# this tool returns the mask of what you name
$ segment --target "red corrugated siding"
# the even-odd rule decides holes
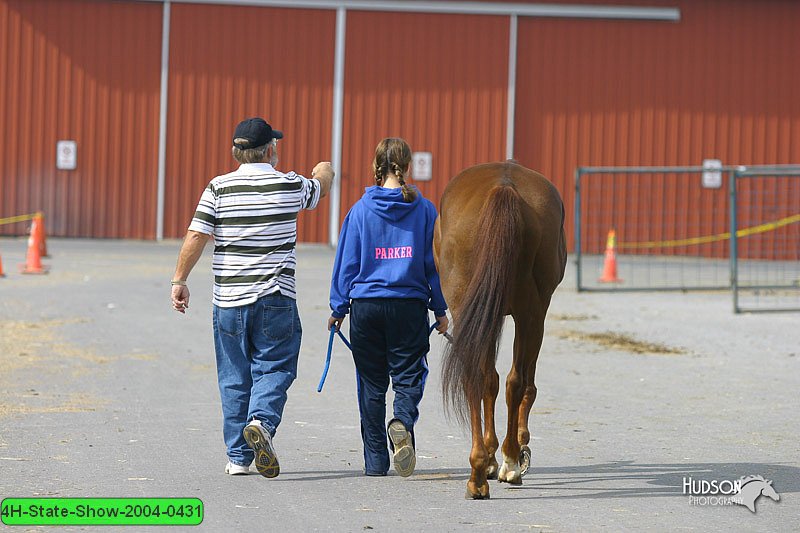
[[[800,163],[800,103],[795,95],[800,84],[800,45],[795,26],[800,17],[800,3],[775,1],[685,0],[669,3],[681,9],[681,22],[544,19],[520,19],[516,130],[516,158],[549,176],[561,191],[569,208],[574,204],[573,176],[576,166],[611,165],[698,165],[706,158],[720,159],[725,164]],[[727,213],[718,209],[726,204],[727,184],[720,190],[698,193],[669,186],[655,198],[648,197],[653,189],[635,184],[631,190],[614,192],[607,200],[617,206],[618,231],[626,241],[637,241],[644,226],[625,205],[651,205],[655,224],[662,228],[658,239],[674,239],[684,222],[670,215],[685,206],[692,223],[704,235],[728,231]],[[717,244],[703,248],[704,254],[719,255],[724,249]],[[572,222],[569,216],[570,249],[574,248]]]
[[[800,82],[800,44],[795,35],[800,3],[774,0],[640,0],[636,5],[680,7],[681,22],[665,22],[520,18],[515,157],[554,180],[572,213],[574,168],[580,165],[698,164],[705,158],[717,158],[728,164],[800,162],[800,99],[793,97]],[[44,209],[50,235],[152,238],[155,232],[161,21],[162,5],[153,3],[71,0],[0,0],[0,217]],[[307,173],[317,160],[329,158],[335,11],[173,4],[165,230],[166,237],[182,236],[202,188],[211,177],[235,167],[228,150],[231,128],[245,115],[263,115],[288,134],[281,149],[281,167]],[[386,135],[404,136],[415,150],[434,153],[434,181],[417,185],[436,203],[448,180],[466,165],[505,157],[508,17],[348,11],[342,173],[342,217],[371,182],[370,164],[375,143]],[[621,216],[620,241],[642,240],[646,215],[667,240],[689,227],[705,234],[727,231],[727,216],[719,210],[727,190],[696,192],[657,176],[653,180],[663,191],[638,180],[625,189],[603,190],[604,203]],[[319,209],[300,217],[300,240],[327,241],[328,203]],[[78,140],[78,170],[55,171],[55,144],[58,139]],[[757,197],[769,196],[776,180],[760,180],[747,189]],[[746,204],[755,220],[768,221],[773,214],[766,205]],[[725,253],[721,243],[705,247],[705,254]],[[0,227],[0,233],[22,233],[18,225]],[[632,2],[577,0],[581,3],[627,4]],[[770,236],[763,236],[764,249],[771,249]],[[250,60],[262,49],[263,60]]]
[[[398,136],[406,139],[414,151],[431,152],[433,157],[433,179],[428,182],[414,182],[424,195],[436,204],[450,178],[468,165],[505,158],[505,134],[508,70],[508,17],[388,13],[348,12],[347,19],[342,177],[342,218],[363,193],[364,188],[373,184],[371,165],[375,147],[383,137]]]
[[[286,135],[280,143],[280,169],[293,170],[307,176],[318,160],[330,159],[335,11],[173,4],[171,14],[168,144],[166,187],[165,237],[179,237],[185,233],[201,193],[212,177],[229,172],[238,166],[230,155],[231,137],[236,123],[249,116],[261,116]],[[316,210],[303,213],[298,219],[298,239],[307,242],[328,242],[328,202],[325,198]]]
[[[60,236],[151,238],[155,236],[159,74],[161,33],[161,5],[130,2],[101,2],[86,0],[0,0],[0,201],[0,217],[44,210],[48,234]],[[56,141],[62,139],[77,140],[77,170],[56,170]],[[25,228],[18,224],[0,227],[2,234],[21,234]]]

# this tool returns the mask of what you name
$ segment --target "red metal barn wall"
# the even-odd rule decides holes
[[[362,196],[365,187],[374,185],[371,166],[376,145],[383,137],[396,136],[406,139],[414,151],[433,153],[432,181],[409,181],[436,204],[450,178],[465,167],[476,163],[503,159],[505,155],[509,17],[369,12],[350,11],[347,16],[341,210],[342,221],[351,206]]]
[[[622,165],[700,165],[704,159],[718,159],[729,165],[800,163],[800,99],[796,98],[800,80],[800,40],[797,35],[800,1],[687,0],[672,2],[648,2],[652,5],[673,5],[680,8],[682,18],[676,23],[665,22],[520,18],[514,155],[524,164],[541,171],[556,183],[570,209],[574,200],[574,171],[577,166]],[[605,205],[612,214],[607,223],[616,225],[619,239],[630,241],[643,240],[646,223],[652,228],[646,239],[661,240],[675,239],[687,224],[697,236],[728,232],[727,177],[721,189],[705,190],[674,187],[664,176],[655,176],[650,187],[644,180],[630,180],[631,188],[605,189]],[[738,222],[743,227],[800,213],[800,199],[795,191],[778,209],[757,205],[740,210],[750,214]],[[608,226],[594,226],[595,234],[583,236],[584,251],[602,251]],[[779,232],[797,232],[797,223],[760,239],[765,249],[746,251],[746,256],[770,256],[770,239],[782,237]],[[767,197],[776,180],[748,183],[747,197]],[[699,254],[723,256],[727,253],[727,240],[699,247]],[[574,250],[572,216],[568,217],[570,248]],[[685,208],[687,221],[674,214]],[[699,183],[700,175],[693,175],[691,184]],[[675,253],[667,248],[655,252]],[[643,210],[650,220],[641,219]]]
[[[48,234],[57,236],[155,238],[159,87],[162,9],[159,4],[81,0],[0,0],[0,218],[44,210]],[[77,141],[77,169],[56,170],[56,144],[59,139]],[[21,234],[26,231],[23,223],[0,226],[0,234]]]
[[[291,170],[309,176],[314,164],[322,159],[330,160],[335,16],[335,11],[187,4],[171,4],[170,60],[165,211],[164,237],[180,237],[185,233],[203,189],[214,176],[232,171],[238,167],[230,152],[232,133],[239,120],[250,116],[261,116],[286,136],[279,144],[280,169]],[[298,241],[327,242],[329,203],[325,198],[316,210],[303,212],[298,219]]]
[[[554,180],[566,202],[571,250],[573,233],[574,171],[578,165],[698,165],[707,157],[729,164],[800,163],[800,100],[794,96],[800,83],[800,39],[795,38],[800,2],[773,0],[644,0],[629,2],[580,0],[576,3],[679,7],[680,22],[519,17],[514,157]],[[137,238],[155,238],[162,3],[92,0],[0,0],[0,218],[43,209],[50,235]],[[281,145],[281,168],[308,173],[316,161],[330,158],[336,11],[225,5],[171,3],[171,20],[164,237],[183,236],[201,191],[212,177],[236,167],[229,153],[231,129],[243,116],[262,115],[287,134]],[[388,135],[406,137],[414,150],[433,153],[433,181],[415,183],[436,204],[449,179],[469,164],[505,158],[509,20],[507,16],[396,13],[347,10],[345,60],[341,218],[371,182],[371,162],[376,142]],[[624,242],[644,238],[643,210],[653,217],[658,239],[672,239],[689,224],[699,235],[727,232],[727,215],[718,212],[728,189],[699,191],[667,185],[664,178],[602,193]],[[784,206],[768,207],[757,201],[774,191],[776,180],[748,181],[741,226],[782,218],[800,211],[797,189],[777,185]],[[299,216],[299,241],[327,242],[328,199],[317,210]],[[55,142],[61,138],[78,141],[78,169],[71,171],[55,170]],[[727,242],[704,245],[703,255],[724,255]],[[605,244],[605,226],[586,238],[599,250]],[[22,234],[24,224],[0,226],[0,234]],[[747,255],[768,256],[770,251],[755,250]],[[686,207],[685,221],[673,213]],[[769,250],[769,235],[759,241]]]

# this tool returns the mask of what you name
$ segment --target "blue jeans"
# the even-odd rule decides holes
[[[386,413],[386,396],[390,379],[394,391],[393,418],[401,421],[412,434],[419,415],[418,407],[422,399],[428,372],[426,355],[429,351],[428,312],[425,301],[412,299],[374,299],[354,299],[351,306],[350,331],[353,357],[357,372],[358,398],[366,474],[383,475],[389,470],[389,452],[387,446]]]
[[[231,308],[213,307],[213,323],[218,379],[223,415],[223,433],[229,460],[236,465],[249,465],[255,457],[242,435],[245,425],[254,418],[260,420],[264,428],[273,436],[280,422],[287,397],[287,391],[296,377],[302,330],[295,300],[278,294],[262,297],[252,304]]]

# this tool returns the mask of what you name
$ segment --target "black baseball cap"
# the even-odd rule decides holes
[[[283,132],[275,130],[262,118],[248,118],[239,123],[236,128],[233,137],[234,141],[237,139],[246,139],[246,143],[233,143],[238,149],[249,149],[265,145],[274,139],[283,139]]]

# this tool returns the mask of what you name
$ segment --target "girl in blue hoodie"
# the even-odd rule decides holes
[[[411,148],[402,138],[386,138],[377,145],[373,165],[375,185],[366,189],[364,195],[349,211],[342,226],[333,272],[330,295],[331,316],[327,327],[339,329],[345,316],[351,313],[350,336],[358,383],[358,397],[366,476],[385,476],[390,468],[386,436],[392,449],[395,470],[402,476],[410,476],[415,467],[414,430],[428,372],[426,356],[430,348],[428,310],[432,310],[438,322],[437,329],[441,334],[447,331],[446,305],[433,259],[432,241],[437,212],[433,204],[405,182],[411,162]],[[386,427],[386,395],[390,377],[395,395],[392,419]]]

